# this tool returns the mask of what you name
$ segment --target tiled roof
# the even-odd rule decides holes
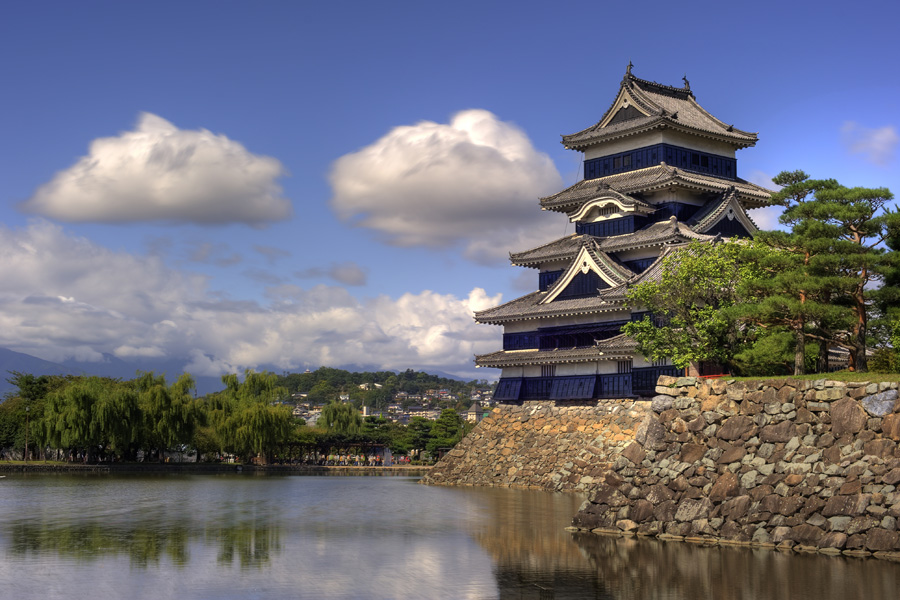
[[[549,350],[534,350],[499,351],[482,355],[476,355],[475,360],[477,366],[495,368],[513,366],[591,362],[605,360],[615,360],[633,355],[637,348],[635,340],[623,334],[614,337],[596,342],[594,346]]]
[[[591,238],[591,243],[586,245],[587,251],[608,278],[621,284],[635,276],[635,273],[615,260],[606,253],[600,250],[595,240]]]
[[[607,237],[596,237],[585,234],[574,234],[526,251],[510,254],[511,264],[518,266],[538,266],[543,263],[555,260],[572,260],[578,253],[582,247],[589,244],[599,252],[608,253],[620,252],[631,249],[651,247],[694,240],[712,240],[715,236],[698,233],[688,224],[670,220],[653,223],[633,233]]]
[[[622,310],[622,301],[608,301],[600,296],[595,296],[580,298],[557,299],[547,304],[540,304],[549,292],[536,291],[501,305],[475,313],[475,320],[481,323],[500,324],[515,321],[536,319],[557,316],[596,314]]]
[[[757,142],[757,134],[740,130],[717,119],[698,104],[686,83],[685,88],[676,88],[637,78],[631,74],[629,69],[622,81],[616,100],[596,124],[577,133],[563,136],[562,144],[571,149],[581,149],[599,142],[618,138],[658,128],[680,129],[704,136],[727,141],[739,148],[751,146]],[[644,114],[633,118],[617,121],[601,126],[619,104],[617,99],[626,92]]]
[[[755,234],[758,228],[753,220],[746,212],[733,191],[729,191],[714,201],[709,202],[688,221],[692,229],[698,232],[707,231],[725,215],[729,210],[733,211],[735,217],[741,221],[750,234]]]
[[[592,199],[592,195],[599,185],[606,184],[624,194],[642,193],[659,190],[671,187],[678,187],[712,193],[723,193],[733,188],[736,196],[747,209],[767,206],[771,191],[741,179],[729,180],[676,168],[662,163],[655,166],[589,180],[583,180],[556,194],[541,199],[540,203],[543,209],[567,212],[574,210],[586,201]]]
[[[572,259],[580,250],[586,238],[591,237],[583,234],[573,234],[532,249],[516,253],[510,253],[510,260],[513,265],[522,266],[536,265],[554,260]]]
[[[621,334],[610,338],[596,342],[595,348],[605,355],[611,355],[636,352],[637,346],[637,342],[631,337],[625,334]]]
[[[668,220],[654,223],[633,233],[603,238],[599,243],[599,248],[605,252],[614,252],[643,247],[648,247],[691,240],[711,240],[715,237],[697,233],[687,224],[677,221],[673,217]]]

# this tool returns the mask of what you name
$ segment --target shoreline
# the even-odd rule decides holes
[[[317,475],[335,474],[356,475],[415,476],[428,472],[433,466],[390,466],[386,467],[352,466],[286,465],[260,465],[189,463],[110,463],[88,464],[26,464],[0,463],[0,472],[5,474],[14,473],[28,474],[35,473],[90,473],[94,474],[141,473],[162,473],[211,474],[234,473]]]

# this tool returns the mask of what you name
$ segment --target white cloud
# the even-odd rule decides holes
[[[367,280],[367,271],[355,263],[350,261],[346,262],[333,264],[327,268],[315,267],[309,268],[301,271],[295,272],[295,276],[302,279],[313,279],[328,278],[345,285],[356,286],[361,286],[366,284]]]
[[[878,128],[868,128],[852,121],[846,121],[841,128],[841,138],[846,150],[852,154],[862,154],[867,161],[879,166],[887,166],[893,159],[900,140],[897,130],[894,126],[886,126]]]
[[[277,159],[252,154],[239,143],[206,130],[180,130],[163,118],[142,112],[134,131],[123,132],[119,136],[94,139],[87,155],[43,185],[22,206],[23,210],[61,221],[115,223],[150,221],[207,224],[243,223],[256,226],[288,218],[291,214],[291,205],[276,180],[286,173]]]
[[[73,359],[100,361],[109,353],[125,360],[157,357],[184,358],[187,370],[196,375],[215,375],[268,365],[287,370],[307,365],[370,365],[386,369],[435,369],[470,377],[494,375],[474,370],[473,355],[494,350],[499,344],[500,328],[475,324],[472,312],[498,304],[502,299],[475,288],[465,299],[426,291],[394,298],[386,296],[357,300],[343,288],[319,285],[308,290],[285,283],[268,289],[265,303],[224,298],[207,288],[207,278],[166,267],[158,257],[143,257],[107,250],[84,239],[70,236],[58,226],[39,221],[22,230],[0,228],[0,334],[0,346],[52,360]]]
[[[397,127],[369,146],[340,158],[333,164],[330,179],[333,190],[332,207],[341,219],[377,232],[390,244],[402,246],[448,247],[461,244],[468,258],[480,262],[507,260],[509,250],[522,250],[551,239],[559,234],[560,216],[555,219],[539,209],[538,198],[560,191],[562,181],[551,159],[535,149],[522,130],[485,110],[468,110],[456,114],[447,125],[426,121],[410,126]]]

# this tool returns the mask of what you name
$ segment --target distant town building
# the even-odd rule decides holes
[[[755,145],[758,136],[717,119],[698,104],[685,76],[683,87],[674,87],[636,78],[629,65],[614,101],[596,124],[562,139],[564,147],[584,153],[584,179],[563,191],[540,200],[542,209],[564,213],[575,226],[575,233],[543,245],[511,255],[511,264],[537,270],[537,291],[475,314],[476,322],[503,326],[503,350],[475,357],[477,366],[502,369],[493,398],[498,401],[541,400],[576,400],[651,395],[658,376],[677,374],[670,361],[649,362],[637,353],[635,342],[621,333],[621,327],[630,320],[641,320],[646,314],[623,306],[628,287],[659,277],[662,259],[676,247],[695,240],[750,236],[758,230],[744,209],[765,206],[771,192],[738,177],[735,151]]]

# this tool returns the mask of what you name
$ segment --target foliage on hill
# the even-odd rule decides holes
[[[463,395],[467,397],[476,389],[485,389],[492,386],[486,380],[464,382],[409,369],[397,373],[389,371],[363,372],[353,372],[327,367],[322,367],[314,371],[303,373],[286,373],[278,377],[278,384],[286,388],[289,393],[306,393],[310,402],[317,403],[326,403],[335,399],[342,393],[347,394],[356,406],[368,406],[383,410],[391,402],[395,394],[402,392],[412,395],[422,395],[428,390],[448,390],[452,396]],[[363,389],[359,386],[369,386],[370,389]]]
[[[50,448],[52,455],[64,457],[80,456],[89,461],[101,458],[133,461],[140,455],[161,461],[167,451],[190,452],[195,450],[200,454],[232,454],[244,461],[257,457],[267,462],[295,457],[304,452],[326,453],[333,447],[349,453],[354,448],[361,453],[375,446],[386,446],[396,453],[405,454],[415,450],[433,452],[456,443],[468,429],[456,410],[445,410],[436,423],[416,416],[407,427],[379,417],[362,418],[352,404],[330,403],[323,411],[321,428],[309,427],[292,417],[291,406],[283,402],[289,395],[275,374],[247,371],[242,379],[233,374],[224,376],[225,390],[200,398],[193,397],[193,382],[187,374],[171,385],[154,373],[142,373],[128,381],[96,377],[11,375],[10,381],[19,388],[0,404],[0,448],[24,449],[27,437],[31,453]]]

